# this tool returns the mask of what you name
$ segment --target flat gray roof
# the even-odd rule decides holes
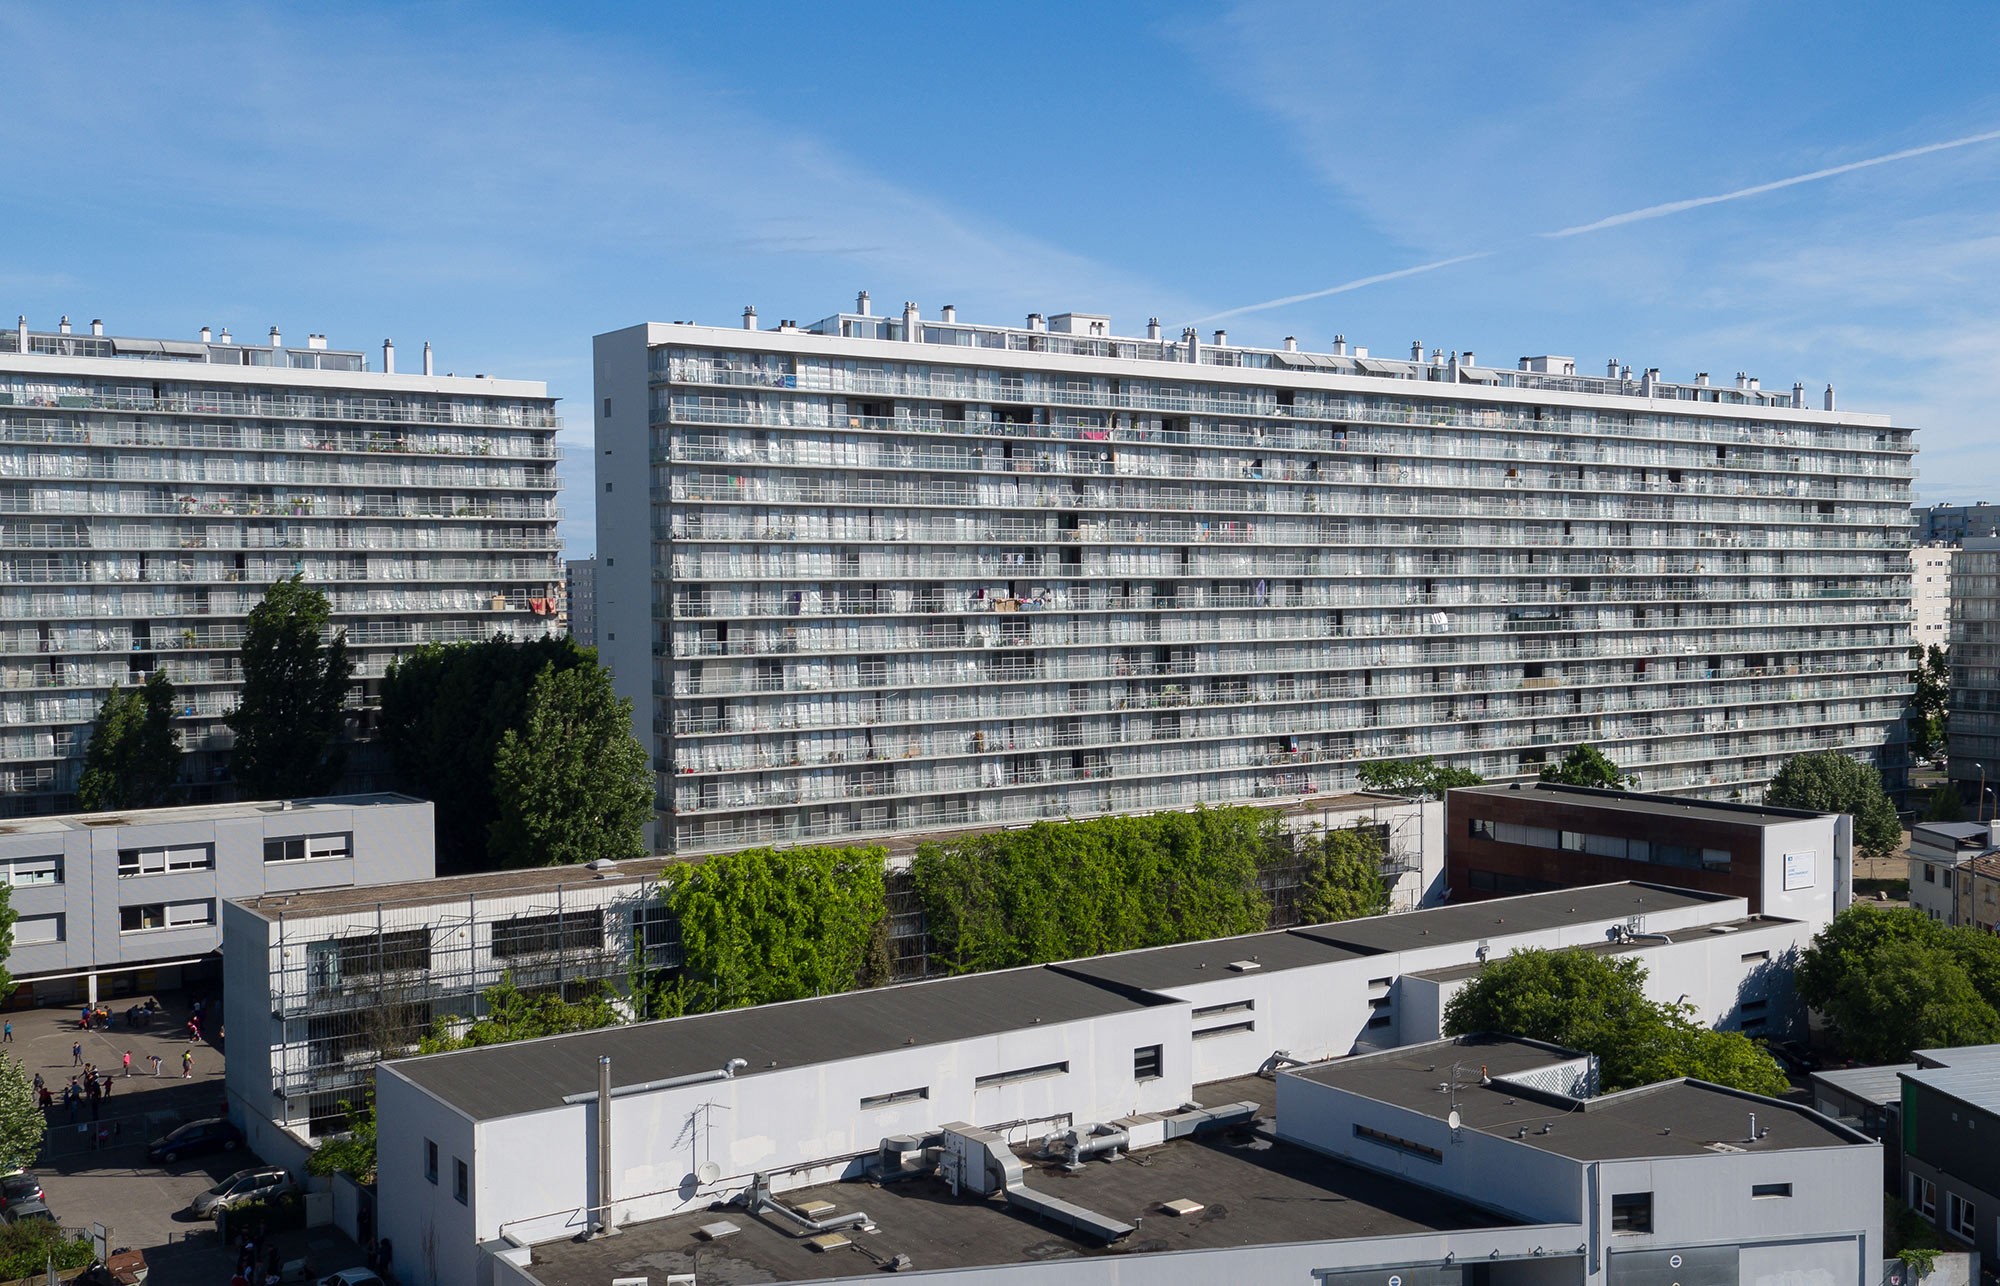
[[[478,1121],[558,1107],[566,1095],[596,1090],[598,1057],[611,1056],[616,1085],[622,1086],[722,1068],[732,1058],[747,1060],[742,1076],[845,1060],[907,1047],[946,1043],[1046,1023],[1055,1024],[1172,1002],[1037,966],[879,988],[400,1060],[383,1065]]]
[[[1292,931],[1368,955],[1549,929],[1566,925],[1614,919],[1716,903],[1729,896],[1634,882],[1625,882],[1537,893],[1302,928]]]
[[[1136,1226],[1138,1231],[1110,1248],[1076,1239],[1060,1228],[1031,1220],[996,1200],[954,1196],[933,1176],[877,1187],[859,1181],[783,1193],[788,1204],[825,1200],[841,1212],[866,1211],[878,1231],[853,1237],[857,1246],[816,1254],[796,1231],[770,1216],[752,1217],[737,1209],[699,1212],[622,1227],[620,1236],[587,1242],[560,1240],[534,1246],[529,1271],[547,1286],[599,1286],[616,1277],[697,1273],[704,1286],[882,1276],[881,1262],[905,1253],[919,1272],[1090,1258],[1410,1234],[1519,1224],[1494,1212],[1282,1142],[1264,1128],[1218,1131],[1140,1151],[1133,1160],[1089,1163],[1073,1174],[1023,1155],[1027,1186]],[[1208,1105],[1255,1100],[1269,1118],[1274,1084],[1251,1077],[1201,1086],[1197,1098]],[[742,1231],[717,1243],[699,1242],[693,1234],[701,1225],[726,1218]],[[1185,1219],[1165,1214],[1162,1203],[1180,1199],[1196,1201],[1206,1209]],[[1145,1281],[1144,1264],[1132,1261],[1121,1280]]]
[[[672,858],[655,856],[618,861],[599,871],[583,864],[528,868],[306,892],[273,894],[238,900],[235,904],[267,920],[289,917],[319,916],[374,909],[448,904],[482,896],[496,897],[548,892],[560,887],[590,887],[658,881],[668,865],[701,861],[697,858]]]
[[[1874,1141],[1796,1104],[1693,1081],[1668,1081],[1579,1102],[1497,1083],[1482,1086],[1478,1072],[1483,1065],[1496,1078],[1558,1063],[1573,1055],[1546,1045],[1505,1036],[1476,1036],[1407,1047],[1284,1073],[1444,1120],[1455,1099],[1465,1127],[1582,1161],[1691,1155],[1734,1150],[1757,1152],[1870,1144]],[[1439,1092],[1438,1086],[1451,1080],[1453,1063],[1459,1064],[1457,1095]],[[1759,1137],[1749,1138],[1749,1117],[1755,1113]]]
[[[1366,954],[1290,929],[1258,934],[1137,950],[1053,965],[1058,970],[1141,988],[1157,989],[1252,976],[1251,972],[1232,972],[1230,965],[1242,962],[1255,963],[1257,972],[1274,972],[1360,958]]]
[[[1823,1085],[1857,1099],[1884,1105],[1900,1101],[1901,1092],[1901,1073],[1918,1070],[1918,1064],[1906,1063],[1893,1065],[1829,1070],[1811,1073],[1809,1078],[1815,1085]]]
[[[1958,1050],[1917,1051],[1918,1066],[1900,1073],[1902,1079],[1939,1091],[1968,1105],[1989,1112],[2000,1113],[2000,1047],[1988,1045]]]
[[[10,818],[0,822],[0,836],[15,834],[42,834],[69,831],[90,831],[113,827],[172,824],[236,819],[272,815],[307,815],[328,810],[423,804],[429,801],[392,792],[378,792],[338,796],[315,797],[288,801],[273,800],[70,814],[41,817]]]
[[[1745,942],[1755,940],[1761,932],[1797,925],[1798,921],[1766,916],[1752,916],[1731,921],[1679,931],[1669,936],[1677,943],[1703,937],[1731,934],[1743,934]],[[1603,955],[1617,955],[1658,947],[1657,940],[1628,938],[1615,941],[1607,939],[1568,949],[1584,950]],[[1414,972],[1409,976],[1440,982],[1446,982],[1476,976],[1485,966],[1474,961],[1468,964]]]
[[[1683,818],[1704,814],[1715,820],[1755,826],[1780,825],[1829,815],[1806,810],[1699,799],[1661,794],[1598,789],[1543,782],[1456,788],[1448,793],[1451,797],[1501,795],[1519,798],[1532,794],[1600,808],[1658,818]]]

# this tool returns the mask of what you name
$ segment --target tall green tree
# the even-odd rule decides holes
[[[1867,857],[1880,859],[1893,857],[1902,846],[1902,828],[1876,769],[1834,750],[1796,755],[1781,766],[1764,793],[1766,804],[1822,812],[1850,814],[1854,819],[1856,847]]]
[[[1388,895],[1381,874],[1384,851],[1378,833],[1369,827],[1331,829],[1322,835],[1299,840],[1305,858],[1299,906],[1301,923],[1327,923],[1383,913],[1388,909]]]
[[[346,1175],[361,1184],[372,1184],[376,1178],[377,1156],[377,1127],[375,1098],[371,1072],[371,1080],[359,1106],[343,1100],[338,1105],[347,1118],[347,1131],[322,1137],[304,1162],[308,1174],[325,1178],[337,1173]]]
[[[1908,721],[1911,752],[1920,759],[1936,760],[1945,754],[1948,726],[1950,681],[1948,655],[1943,647],[1935,644],[1913,649],[1913,660],[1917,662]]]
[[[494,763],[504,734],[525,726],[529,692],[538,674],[548,666],[560,671],[595,663],[594,654],[566,637],[516,641],[497,635],[489,640],[448,645],[428,644],[392,664],[382,684],[378,734],[390,752],[400,788],[434,802],[439,873],[454,874],[493,869],[488,837],[500,810],[495,795]]]
[[[1540,774],[1540,781],[1578,786],[1620,790],[1629,789],[1634,779],[1621,771],[1619,766],[1599,749],[1586,743],[1579,743],[1557,763],[1545,765]]]
[[[14,939],[14,928],[19,914],[11,907],[11,885],[0,883],[0,1001],[4,1001],[13,995],[15,984],[10,971],[4,966],[4,962],[10,960]]]
[[[173,725],[176,691],[163,670],[155,669],[140,688],[124,689],[115,685],[102,704],[93,724],[78,790],[77,806],[84,812],[157,807],[171,803],[182,760],[180,737]]]
[[[1951,823],[1964,821],[1966,817],[1965,804],[1958,791],[1948,781],[1935,786],[1927,795],[1923,816],[1925,822]]]
[[[706,1010],[803,998],[849,990],[863,982],[875,929],[886,918],[885,851],[878,847],[800,847],[781,850],[753,849],[668,867],[662,882],[664,903],[679,925],[685,985],[668,1010]]]
[[[654,781],[647,752],[630,731],[631,702],[616,697],[607,671],[593,663],[561,670],[545,665],[530,688],[522,727],[504,732],[494,758],[494,791],[497,813],[489,832],[491,852],[502,867],[557,865],[644,855],[644,827],[653,817]]]
[[[288,798],[326,794],[338,781],[346,761],[343,741],[344,705],[353,672],[343,632],[328,638],[331,614],[327,598],[297,575],[272,585],[261,602],[249,612],[241,652],[243,683],[241,702],[226,720],[236,736],[231,765],[240,792],[252,798]]]
[[[0,1055],[0,1173],[24,1168],[33,1163],[40,1151],[47,1123],[25,1069],[20,1061],[11,1055]]]
[[[1738,1033],[1718,1033],[1702,1028],[1685,1006],[1653,1002],[1644,995],[1645,968],[1634,956],[1607,957],[1587,951],[1527,949],[1490,963],[1446,1004],[1445,1031],[1449,1036],[1488,1032],[1522,1036],[1597,1055],[1603,1086],[1613,1090],[1687,1076],[1764,1094],[1783,1094],[1788,1084],[1770,1056]]]
[[[1474,772],[1439,763],[1434,757],[1429,755],[1410,759],[1369,761],[1360,765],[1356,776],[1364,789],[1424,799],[1440,798],[1449,789],[1485,784],[1485,778]]]
[[[1795,976],[1800,997],[1823,1015],[1844,1053],[1867,1062],[1894,1062],[1906,1059],[1914,1049],[2000,1042],[2000,940],[1973,929],[1947,927],[1910,908],[1884,908],[1856,902],[1819,932],[1801,957]]]

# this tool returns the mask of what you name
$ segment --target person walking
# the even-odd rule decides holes
[[[77,1067],[82,1065],[81,1052],[82,1048],[80,1040],[73,1042],[72,1053],[73,1059],[72,1066]]]
[[[14,1038],[13,1035],[13,1025],[10,1018],[4,1022],[4,1027],[0,1027],[0,1043],[12,1043]]]
[[[123,1054],[123,1075],[129,1078],[132,1073],[131,1069],[132,1063],[132,1054],[130,1050],[126,1050]]]
[[[112,1094],[113,1078],[108,1071],[101,1076],[101,1094],[107,1098]]]
[[[193,1057],[193,1050],[184,1050],[182,1058],[183,1074],[183,1079],[190,1079],[192,1075]]]
[[[34,1088],[38,1093],[43,1089],[45,1084],[43,1075],[39,1072],[34,1074],[32,1083]]]

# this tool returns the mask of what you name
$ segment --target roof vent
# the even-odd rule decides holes
[[[1237,960],[1229,963],[1227,967],[1230,971],[1240,973],[1250,972],[1259,970],[1261,966],[1259,962],[1254,960]]]
[[[588,863],[586,868],[595,871],[602,871],[615,870],[618,864],[615,860],[607,858],[599,858]]]
[[[1162,1202],[1160,1208],[1163,1212],[1179,1218],[1186,1218],[1199,1213],[1205,1209],[1204,1204],[1183,1198]]]
[[[90,324],[92,335],[101,337],[104,333],[104,327],[101,319],[93,319]]]

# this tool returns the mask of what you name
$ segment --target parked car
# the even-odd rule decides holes
[[[198,1218],[209,1218],[221,1211],[234,1209],[250,1202],[268,1200],[296,1191],[297,1186],[287,1171],[277,1167],[256,1167],[234,1173],[196,1196],[188,1209]]]
[[[320,1279],[318,1286],[385,1286],[382,1279],[373,1271],[363,1268],[350,1268],[327,1276]]]
[[[8,1207],[0,1216],[8,1224],[20,1223],[37,1220],[53,1223],[58,1222],[49,1207],[40,1200],[23,1200]]]
[[[27,1171],[16,1171],[0,1177],[0,1211],[24,1201],[41,1201],[45,1195],[37,1176]]]
[[[242,1143],[243,1135],[233,1124],[221,1117],[189,1122],[153,1142],[149,1149],[149,1159],[156,1163],[170,1164],[181,1158],[219,1151],[233,1151]]]

